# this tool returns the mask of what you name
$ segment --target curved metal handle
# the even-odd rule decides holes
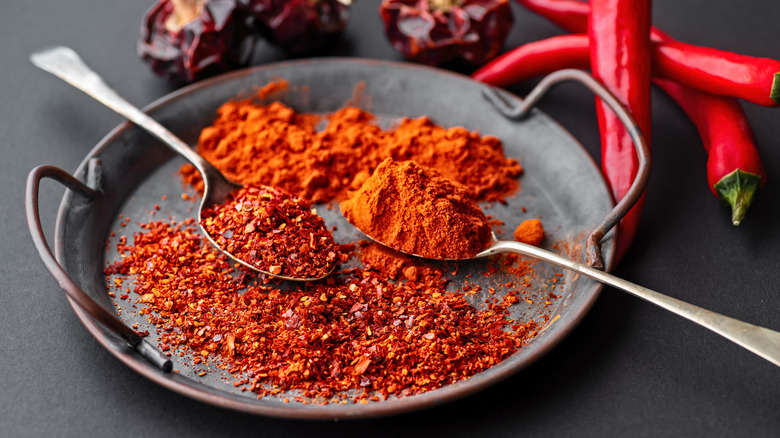
[[[635,284],[600,270],[579,263],[549,251],[530,245],[512,241],[498,241],[493,245],[476,256],[483,257],[506,252],[515,252],[555,264],[584,275],[605,284],[621,290],[672,312],[704,327],[764,358],[776,365],[780,366],[780,332],[775,331],[731,318],[659,293],[647,288]]]
[[[650,152],[644,136],[633,118],[627,110],[613,94],[587,72],[574,69],[563,69],[550,74],[543,78],[531,92],[516,107],[511,107],[506,99],[502,96],[497,88],[488,88],[483,93],[489,102],[504,116],[513,120],[518,120],[527,116],[533,106],[554,86],[567,81],[575,81],[584,85],[608,105],[625,127],[633,142],[638,159],[639,166],[636,177],[626,194],[590,233],[586,240],[586,249],[589,265],[600,270],[604,268],[603,258],[599,244],[608,231],[612,229],[631,209],[640,198],[649,179],[650,161]]]
[[[30,60],[34,65],[64,80],[107,106],[157,137],[168,146],[194,164],[203,176],[207,171],[211,172],[213,166],[204,159],[185,143],[172,134],[168,129],[127,101],[102,80],[100,76],[88,67],[75,51],[67,47],[60,46],[42,50],[31,55]]]
[[[54,256],[47,242],[42,228],[38,206],[39,202],[39,191],[40,183],[43,178],[50,178],[56,180],[70,189],[89,199],[94,199],[101,193],[85,185],[65,171],[53,166],[39,166],[32,170],[28,176],[26,188],[25,203],[27,222],[34,243],[45,265],[66,293],[67,297],[84,310],[93,318],[115,334],[126,340],[136,351],[164,372],[169,372],[173,369],[171,360],[156,349],[131,328],[124,323],[118,316],[101,305],[80,288],[70,277]]]

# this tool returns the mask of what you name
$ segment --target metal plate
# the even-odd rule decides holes
[[[217,107],[231,98],[251,95],[256,88],[283,77],[294,89],[279,99],[301,112],[332,112],[348,103],[360,105],[380,117],[380,124],[389,124],[401,117],[429,116],[435,123],[449,127],[460,126],[502,139],[507,157],[519,158],[525,170],[520,192],[506,201],[483,206],[487,214],[505,222],[496,232],[508,235],[524,219],[540,216],[548,233],[547,246],[559,251],[567,248],[575,259],[584,257],[583,238],[612,208],[611,198],[599,171],[587,152],[561,127],[538,110],[519,123],[505,119],[481,96],[485,86],[464,76],[410,64],[338,59],[287,62],[239,71],[186,87],[150,105],[146,111],[191,145],[196,144],[199,132],[213,121]],[[459,398],[498,382],[534,362],[561,341],[585,315],[597,297],[601,285],[583,277],[572,276],[553,267],[540,265],[534,286],[528,295],[532,304],[513,307],[512,316],[519,320],[537,318],[546,327],[521,350],[497,365],[466,380],[427,393],[364,404],[327,404],[284,403],[281,396],[258,399],[254,393],[239,391],[218,372],[200,377],[188,360],[173,356],[175,373],[163,373],[114,336],[105,331],[74,304],[76,313],[95,338],[121,361],[154,382],[185,395],[214,405],[257,414],[292,418],[323,419],[367,418],[416,410]],[[125,124],[115,129],[87,155],[74,176],[85,181],[89,160],[101,160],[104,196],[90,202],[70,192],[64,196],[57,220],[54,250],[61,265],[82,289],[109,308],[128,305],[127,301],[112,302],[106,291],[103,267],[116,256],[105,244],[110,232],[129,236],[140,229],[135,223],[170,217],[180,221],[195,214],[195,203],[181,199],[182,183],[176,172],[183,161],[136,126]],[[486,277],[478,274],[489,268],[490,260],[461,263],[450,284],[456,289],[470,274],[470,281],[498,288],[496,294],[501,296],[501,276]],[[340,215],[337,209],[318,208],[330,225],[338,224],[337,241],[348,242],[362,237]],[[615,251],[611,232],[602,246],[608,269]],[[146,321],[127,311],[120,315],[128,324],[139,323],[142,330]],[[543,308],[544,296],[552,290],[561,297]],[[548,281],[554,273],[562,273],[565,283],[559,287]],[[120,226],[119,214],[133,219],[127,226]],[[478,294],[470,299],[478,307],[486,297]],[[160,204],[161,210],[154,213],[154,204]],[[355,90],[363,90],[356,100]]]

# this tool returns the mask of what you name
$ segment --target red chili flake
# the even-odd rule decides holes
[[[292,278],[318,278],[327,275],[342,258],[340,250],[321,217],[317,215],[309,203],[288,193],[266,186],[246,186],[236,192],[227,203],[213,206],[204,210],[201,215],[201,224],[220,248],[260,270]]]
[[[518,324],[508,319],[509,299],[480,310],[467,303],[466,294],[446,291],[439,277],[394,281],[378,270],[349,269],[347,274],[329,277],[322,282],[304,284],[284,291],[252,281],[245,285],[237,285],[233,280],[234,270],[225,257],[205,241],[195,229],[158,221],[140,225],[143,231],[133,236],[133,244],[120,247],[124,258],[106,267],[106,275],[132,276],[140,312],[158,329],[158,342],[178,351],[193,354],[192,362],[216,361],[261,397],[295,389],[306,399],[318,397],[327,401],[364,403],[375,397],[380,400],[390,395],[406,396],[427,391],[462,380],[487,369],[511,355],[540,329],[535,321]],[[344,395],[351,390],[359,390],[353,399]]]

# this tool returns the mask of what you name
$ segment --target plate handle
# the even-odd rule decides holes
[[[628,111],[611,92],[592,76],[583,70],[571,69],[563,69],[552,73],[543,78],[530,93],[515,106],[511,106],[500,90],[494,87],[488,87],[483,92],[484,97],[504,116],[513,120],[519,120],[527,116],[530,111],[549,90],[562,82],[573,81],[583,84],[609,106],[625,127],[633,142],[638,159],[639,167],[635,178],[626,194],[589,234],[586,240],[586,251],[589,265],[598,269],[605,269],[600,244],[604,236],[630,211],[642,194],[648,182],[650,166],[650,152],[644,136],[633,118]]]
[[[65,292],[67,297],[107,329],[124,340],[141,355],[164,372],[172,371],[172,361],[164,355],[126,324],[114,313],[102,306],[86,293],[72,280],[53,254],[46,240],[41,224],[39,210],[39,190],[41,179],[50,178],[62,184],[71,190],[89,199],[96,199],[102,192],[89,187],[62,169],[52,166],[38,166],[29,173],[26,186],[25,203],[26,215],[29,229],[34,243],[45,265]]]

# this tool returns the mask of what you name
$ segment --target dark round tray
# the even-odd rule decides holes
[[[557,251],[567,247],[570,257],[585,260],[584,238],[612,209],[611,197],[596,164],[578,142],[553,120],[535,109],[519,122],[503,117],[482,94],[489,88],[466,77],[431,68],[399,63],[336,59],[289,62],[242,70],[195,84],[168,95],[149,106],[146,111],[189,144],[196,144],[199,132],[213,121],[217,107],[229,99],[251,95],[256,88],[279,78],[287,80],[293,88],[277,98],[300,112],[331,112],[348,103],[362,106],[378,116],[380,124],[389,124],[401,117],[429,116],[437,125],[460,126],[502,139],[507,156],[518,158],[525,169],[520,192],[503,203],[484,205],[487,214],[505,222],[500,231],[511,238],[512,229],[526,218],[541,217],[548,232],[547,245]],[[176,173],[183,160],[136,126],[126,123],[116,128],[90,152],[73,175],[81,181],[100,182],[101,193],[89,199],[71,190],[64,195],[56,223],[54,255],[64,271],[82,291],[115,314],[115,304],[126,305],[126,301],[113,302],[107,293],[103,267],[117,255],[104,244],[111,232],[130,236],[139,229],[135,222],[148,222],[154,203],[162,206],[156,218],[182,220],[195,214],[195,203],[181,199],[182,183]],[[72,308],[93,336],[118,359],[150,380],[179,393],[214,405],[257,414],[304,419],[339,419],[372,417],[400,413],[432,406],[471,394],[510,376],[538,359],[562,340],[586,314],[598,296],[601,284],[551,266],[539,265],[537,285],[529,294],[547,294],[550,286],[544,279],[560,271],[566,283],[555,292],[561,296],[552,307],[542,308],[544,300],[517,307],[511,316],[519,320],[549,316],[549,322],[529,343],[503,362],[466,380],[425,393],[364,404],[327,404],[283,403],[285,395],[257,398],[255,393],[238,391],[216,371],[200,377],[186,359],[172,356],[174,372],[166,372],[129,346],[128,342],[90,317],[89,313],[71,299]],[[490,260],[461,263],[451,282],[456,288],[469,274],[471,282],[483,281],[502,292],[495,279],[480,279]],[[328,223],[338,225],[336,239],[343,242],[357,240],[361,235],[343,219],[337,209],[318,208]],[[601,244],[607,270],[612,262],[614,243],[610,232]],[[127,311],[117,315],[129,326],[137,322],[142,330],[147,321]],[[134,219],[127,227],[120,226],[119,214]],[[504,94],[509,104],[519,104],[519,98]],[[477,294],[472,300],[476,306],[485,299]],[[167,195],[168,201],[160,202],[161,195]],[[157,345],[152,333],[150,345]]]

